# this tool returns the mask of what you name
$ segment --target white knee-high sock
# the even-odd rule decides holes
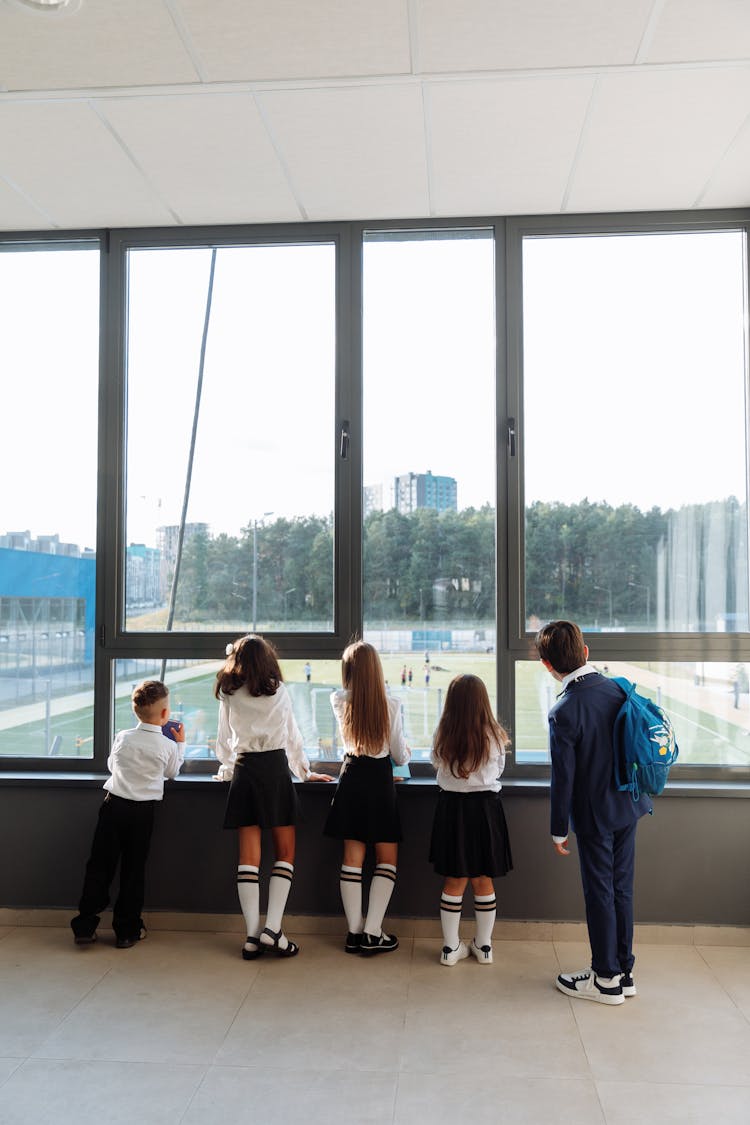
[[[349,932],[356,934],[362,933],[364,923],[362,909],[362,868],[342,865],[340,872],[340,892]]]
[[[459,930],[461,918],[463,896],[449,896],[443,892],[440,904],[440,916],[444,945],[452,950],[456,949],[459,943]]]
[[[275,932],[282,931],[282,921],[291,885],[294,869],[293,865],[283,861],[277,861],[272,869],[269,884],[268,906],[266,918],[266,928]],[[286,948],[287,940],[283,934],[279,942],[280,948]]]
[[[474,903],[476,926],[476,944],[480,949],[492,944],[492,934],[496,917],[496,897],[494,893],[486,896],[474,896]]]
[[[381,936],[383,920],[394,888],[397,868],[389,864],[378,864],[374,870],[369,893],[368,911],[364,926],[365,933],[377,937]]]
[[[259,868],[251,865],[239,865],[237,871],[237,887],[239,900],[245,923],[247,937],[257,937],[260,931],[259,892]]]

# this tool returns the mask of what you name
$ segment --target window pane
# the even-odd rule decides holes
[[[97,452],[98,435],[99,255],[97,244],[59,245],[53,248],[0,250],[0,307],[3,313],[0,340],[4,426],[0,452],[4,528],[0,534],[0,756],[92,758]]]
[[[380,650],[392,689],[404,693],[407,730],[415,750],[428,751],[446,687],[455,673],[472,670],[484,677],[492,700],[495,696],[495,371],[494,248],[491,232],[485,230],[370,233],[364,243],[364,535],[363,548],[365,636]]]
[[[738,231],[645,235],[527,238],[523,245],[526,625],[533,632],[540,622],[559,617],[575,618],[586,631],[734,632],[748,630],[748,552],[744,322],[744,235]]]
[[[650,662],[594,661],[595,666],[605,674],[624,677],[635,683],[640,693],[653,699],[667,711],[674,724],[679,750],[678,766],[695,765],[747,766],[750,761],[750,717],[749,670],[747,664],[708,662]],[[516,760],[520,763],[548,762],[547,713],[557,697],[560,687],[538,661],[516,663]]]
[[[135,631],[258,629],[280,631],[333,631],[333,566],[335,330],[335,247],[326,245],[233,246],[216,251],[213,281],[211,249],[134,250],[129,253],[128,341],[126,626]]]

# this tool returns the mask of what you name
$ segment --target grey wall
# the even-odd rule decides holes
[[[643,923],[693,923],[750,925],[750,805],[747,790],[728,795],[688,789],[669,793],[655,801],[655,815],[640,822],[636,874],[636,921]],[[76,904],[102,792],[100,781],[81,779],[64,782],[3,779],[0,785],[0,907],[72,909]],[[168,785],[164,801],[158,812],[147,878],[147,910],[229,913],[238,911],[235,886],[236,835],[221,828],[226,787],[207,780],[181,779]],[[545,787],[521,783],[505,786],[503,794],[516,869],[497,883],[499,917],[508,919],[582,920],[584,915],[575,853],[564,859],[554,854],[548,834],[548,801]],[[322,826],[331,791],[326,786],[309,783],[300,787],[302,822],[298,827],[297,870],[287,910],[299,914],[341,914],[338,892],[339,843],[322,837]],[[400,852],[399,875],[390,911],[391,915],[437,917],[440,883],[426,860],[435,794],[434,783],[411,781],[398,789],[405,839]]]

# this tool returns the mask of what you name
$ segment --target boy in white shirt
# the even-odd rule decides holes
[[[71,922],[76,945],[86,945],[94,943],[100,914],[109,903],[109,890],[119,860],[120,866],[120,887],[113,911],[113,924],[117,948],[130,948],[146,934],[141,914],[144,897],[145,867],[149,849],[156,803],[163,799],[164,779],[177,776],[183,763],[185,735],[182,723],[172,724],[173,737],[165,737],[161,729],[169,718],[169,690],[161,681],[147,680],[136,686],[131,697],[133,711],[139,721],[135,728],[119,732],[115,737],[108,761],[110,776],[105,783],[106,796],[100,809],[77,915]]]

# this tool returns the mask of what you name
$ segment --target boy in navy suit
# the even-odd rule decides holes
[[[614,781],[613,723],[625,697],[621,689],[587,662],[588,650],[579,627],[568,621],[553,621],[540,629],[534,641],[542,663],[564,689],[548,715],[551,764],[551,828],[553,844],[559,855],[568,855],[569,822],[576,833],[591,952],[591,967],[579,973],[564,973],[557,977],[557,988],[565,994],[613,1005],[637,993],[633,979],[633,889],[636,827],[639,817],[652,810],[649,799],[643,796],[635,803],[630,793],[618,791]]]

